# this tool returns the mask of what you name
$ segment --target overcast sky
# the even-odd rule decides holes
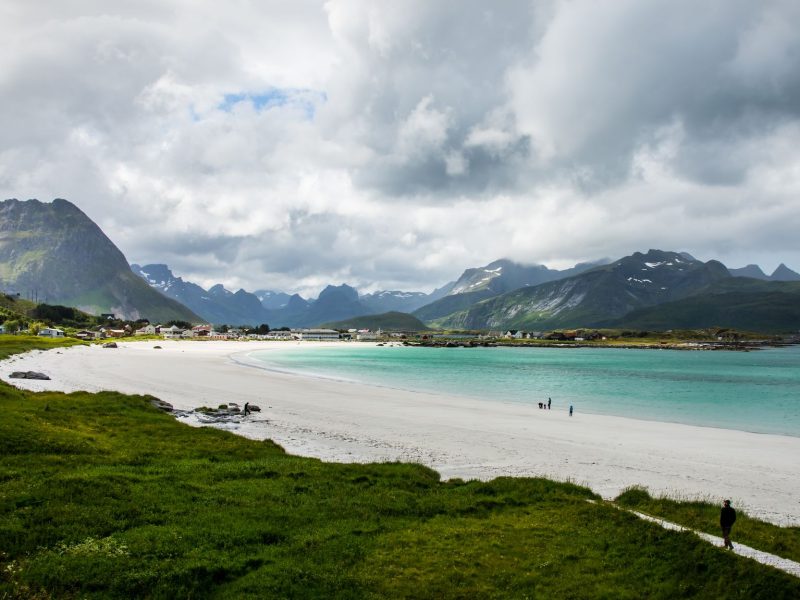
[[[220,281],[232,290],[269,288],[315,295],[325,283],[349,283],[364,291],[380,289],[428,290],[458,276],[463,269],[503,257],[555,267],[652,248],[687,251],[702,259],[718,258],[733,268],[756,261],[770,273],[781,261],[800,271],[800,2],[788,1],[575,0],[565,2],[332,0],[328,1],[172,0],[4,0],[0,5],[0,194],[4,198],[70,199],[99,224],[132,263],[166,262],[177,275],[207,286]]]

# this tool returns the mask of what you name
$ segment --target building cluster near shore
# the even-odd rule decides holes
[[[175,325],[165,326],[149,324],[135,331],[129,324],[119,328],[107,327],[79,330],[69,335],[86,341],[135,336],[159,336],[165,339],[177,340],[184,339],[239,340],[324,341],[341,340],[373,341],[383,338],[384,334],[380,329],[374,332],[367,329],[358,330],[354,329],[344,332],[331,329],[313,328],[275,330],[264,333],[253,333],[247,330],[238,328],[230,328],[224,331],[218,331],[210,324],[184,328]],[[37,335],[43,337],[65,337],[64,330],[52,327],[39,329]],[[404,334],[393,333],[385,334],[393,338]],[[0,334],[6,333],[0,324]]]
[[[375,332],[365,329],[359,330],[353,329],[343,333],[333,329],[317,328],[308,328],[270,331],[266,333],[253,333],[243,329],[231,328],[224,331],[216,331],[212,325],[200,325],[187,329],[183,329],[174,325],[167,327],[155,325],[148,325],[135,331],[134,335],[140,336],[147,335],[159,335],[166,339],[192,339],[199,338],[213,340],[241,340],[245,339],[289,341],[294,340],[303,341],[333,341],[343,339],[354,339],[360,341],[378,340],[382,335],[381,329]]]

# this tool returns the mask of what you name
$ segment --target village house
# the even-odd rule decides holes
[[[192,328],[191,331],[193,337],[206,337],[213,333],[213,327],[209,324],[205,324],[203,325],[198,325]]]
[[[285,341],[295,339],[290,331],[271,331],[264,336],[266,340],[278,340]]]
[[[140,335],[154,335],[160,333],[160,326],[153,325],[149,324],[135,331],[135,335],[139,336]]]
[[[513,330],[513,329],[505,332],[505,333],[502,338],[509,339],[522,339],[523,337],[523,332],[520,330]]]
[[[75,333],[74,336],[75,337],[82,340],[92,340],[96,338],[99,333],[94,331],[88,330],[82,330]]]
[[[576,336],[574,332],[567,331],[563,332],[558,331],[554,331],[544,336],[544,339],[549,340],[563,341],[574,340]]]
[[[58,337],[64,337],[64,331],[56,328],[43,328],[38,332],[38,336],[55,338]]]
[[[307,341],[324,341],[339,340],[339,332],[332,329],[302,329],[293,331],[297,339]]]
[[[179,339],[181,336],[184,330],[180,328],[175,325],[170,326],[172,327],[166,328],[162,327],[160,332],[164,339]]]
[[[223,332],[211,331],[206,338],[210,340],[234,340],[239,337],[235,333],[227,332]]]

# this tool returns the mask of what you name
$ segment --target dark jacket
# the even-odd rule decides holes
[[[723,506],[722,510],[721,508],[720,523],[721,527],[726,528],[731,527],[734,523],[736,519],[736,510],[729,506]]]

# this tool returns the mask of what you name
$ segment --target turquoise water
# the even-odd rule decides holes
[[[567,410],[571,403],[576,411],[767,433],[800,436],[800,346],[744,352],[648,350],[597,348],[568,349],[548,348],[429,348],[390,346],[376,347],[354,343],[335,347],[287,346],[285,350],[252,353],[266,368],[403,389],[462,395],[484,399],[534,404],[552,397],[554,410]]]

